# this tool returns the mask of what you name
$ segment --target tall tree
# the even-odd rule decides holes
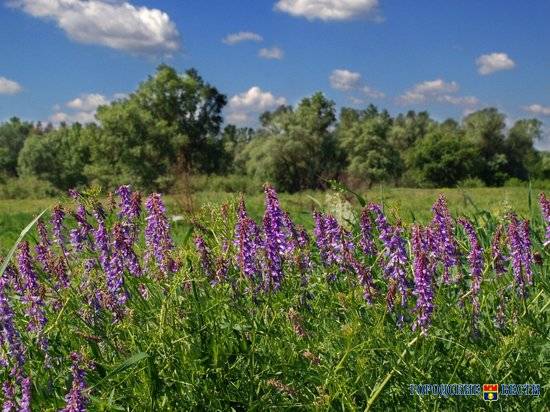
[[[20,152],[24,145],[25,141],[33,128],[33,124],[26,122],[22,122],[18,117],[13,117],[7,122],[0,125],[0,172],[4,173],[8,176],[17,176],[17,160]]]

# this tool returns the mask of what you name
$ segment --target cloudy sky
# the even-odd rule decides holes
[[[488,106],[496,107],[506,114],[511,122],[522,117],[537,117],[545,123],[546,137],[538,146],[550,148],[550,48],[549,1],[483,0],[411,1],[379,0],[131,0],[0,0],[0,121],[16,115],[27,120],[92,122],[96,107],[131,91],[163,61],[182,70],[195,66],[203,77],[228,95],[227,120],[240,125],[255,125],[258,113],[284,103],[292,104],[320,89],[340,106],[362,107],[371,102],[394,113],[410,109],[428,110],[438,119],[449,117],[460,118],[471,111]]]

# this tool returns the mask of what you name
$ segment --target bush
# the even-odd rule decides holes
[[[60,191],[54,187],[51,183],[39,179],[35,177],[23,177],[19,178],[13,178],[5,180],[0,185],[0,197],[4,199],[19,199],[28,198],[37,199],[53,197],[59,195]]]

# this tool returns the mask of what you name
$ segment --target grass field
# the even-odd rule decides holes
[[[183,216],[172,222],[174,249],[165,240],[162,211],[147,199],[148,210],[134,217],[122,207],[101,215],[85,215],[92,231],[76,242],[68,233],[75,219],[65,219],[61,243],[54,227],[48,225],[48,243],[32,227],[11,261],[15,269],[2,275],[0,293],[4,339],[0,344],[0,355],[10,367],[0,369],[5,399],[21,405],[31,403],[34,410],[55,411],[70,403],[77,410],[120,411],[243,410],[307,410],[316,411],[397,410],[424,411],[471,410],[546,410],[550,402],[550,305],[549,252],[543,245],[546,233],[535,193],[520,189],[444,190],[452,217],[452,238],[457,251],[448,284],[443,278],[444,254],[429,240],[442,234],[410,223],[431,224],[431,206],[441,191],[390,189],[365,193],[366,200],[383,204],[388,227],[373,208],[368,212],[374,252],[362,250],[363,224],[356,220],[360,206],[354,195],[313,192],[279,196],[283,207],[295,222],[307,226],[309,241],[293,229],[290,220],[273,227],[282,211],[272,199],[266,208],[264,194],[245,198],[248,211],[259,227],[237,210],[235,194],[200,192],[191,198],[167,197],[168,217]],[[503,397],[490,406],[481,396],[422,396],[411,394],[411,384],[478,384],[539,384],[539,395]],[[50,199],[35,201],[0,201],[3,254],[35,214],[57,202]],[[323,209],[325,230],[313,232],[312,209]],[[494,245],[504,257],[504,272],[497,272]],[[45,261],[33,250],[37,241],[48,250]],[[500,242],[492,241],[500,223],[505,228]],[[453,219],[466,214],[472,223],[470,233],[465,222]],[[95,199],[78,198],[90,211]],[[519,224],[506,213],[513,209],[519,213]],[[75,210],[74,202],[63,198],[66,210]],[[527,238],[522,218],[532,221]],[[169,266],[173,257],[180,267]],[[520,260],[519,278],[514,268]],[[399,218],[405,225],[400,233]]]

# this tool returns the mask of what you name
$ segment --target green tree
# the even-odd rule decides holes
[[[505,151],[508,159],[507,170],[511,176],[524,180],[528,179],[535,166],[539,161],[539,155],[534,147],[534,143],[542,137],[542,123],[536,119],[523,119],[517,121],[509,131],[505,143]]]
[[[33,125],[27,122],[23,122],[15,116],[7,122],[0,125],[0,172],[2,172],[8,176],[17,176],[17,160],[20,152],[24,145],[25,141],[30,133],[33,129]]]
[[[294,111],[286,105],[276,111],[262,114],[261,119],[263,128],[236,158],[237,164],[243,165],[247,173],[259,180],[268,180],[272,182],[281,190],[293,192],[299,190],[309,188],[317,188],[323,185],[323,180],[335,177],[338,170],[339,158],[339,152],[331,130],[336,118],[333,102],[325,98],[322,93],[317,93],[312,96],[302,100]]]
[[[108,106],[98,108],[97,118],[101,124],[101,130],[95,135],[91,148],[91,163],[86,169],[86,174],[91,181],[97,183],[106,188],[113,188],[121,184],[131,183],[141,189],[153,190],[163,186],[165,177],[178,158],[178,154],[187,141],[186,137],[178,133],[177,126],[155,116],[149,111],[140,106],[136,100],[131,98],[116,102]]]
[[[444,126],[440,126],[437,130],[431,132],[423,138],[418,140],[408,155],[406,163],[410,174],[419,186],[440,187],[453,187],[460,181],[466,178],[476,176],[479,168],[479,150],[473,142],[465,141],[460,134]]]
[[[53,129],[47,133],[41,134],[32,134],[27,138],[18,158],[18,171],[23,178],[32,176],[49,182],[58,189],[64,190],[86,184],[87,180],[83,171],[90,160],[89,142],[97,132],[97,128],[94,124],[84,127],[77,123],[71,126],[63,126],[58,129]]]
[[[339,144],[346,156],[346,173],[354,180],[367,183],[369,187],[374,183],[395,179],[402,173],[402,161],[397,150],[390,143],[389,136],[392,126],[392,120],[387,111],[380,112],[372,106],[365,111],[353,111],[353,109],[342,109],[344,121],[340,122],[337,132]]]
[[[475,145],[479,149],[480,163],[479,177],[487,184],[495,186],[502,185],[509,176],[507,172],[509,159],[506,154],[505,139],[505,116],[494,108],[488,108],[470,114],[463,120],[463,126],[465,134],[465,140]]]

